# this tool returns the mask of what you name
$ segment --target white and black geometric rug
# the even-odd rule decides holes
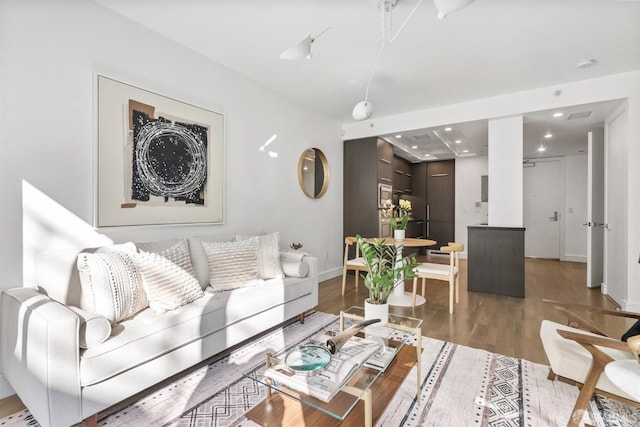
[[[578,393],[577,388],[557,381],[549,381],[547,366],[433,339],[422,337],[423,350],[419,400],[414,396],[417,387],[415,371],[410,372],[378,422],[377,426],[488,426],[502,427],[517,426],[542,427],[566,425]],[[324,313],[314,313],[306,319],[304,326],[296,323],[273,332],[244,346],[228,356],[189,374],[177,381],[98,422],[100,426],[114,427],[119,426],[191,426],[196,427],[225,426],[256,427],[254,423],[246,419],[244,414],[266,396],[264,388],[241,374],[246,371],[264,369],[264,354],[294,347],[309,337],[327,329],[337,316]],[[596,395],[582,421],[601,427],[640,426],[640,409]],[[0,420],[0,426],[6,427],[37,425],[28,412],[24,411],[11,417]],[[409,336],[394,336],[412,345],[415,341]]]

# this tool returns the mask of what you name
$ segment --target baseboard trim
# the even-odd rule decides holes
[[[333,269],[332,269],[322,272],[318,274],[318,280],[319,282],[323,282],[325,281],[342,275],[343,269],[342,267],[338,267]]]
[[[11,396],[15,394],[15,392],[3,375],[0,374],[0,399],[3,399],[7,397]]]
[[[565,254],[565,255],[561,257],[561,261],[578,262],[583,263],[587,263],[587,258],[586,256],[578,255],[573,255]]]

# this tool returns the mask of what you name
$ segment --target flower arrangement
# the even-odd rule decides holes
[[[359,235],[356,236],[358,246],[368,269],[367,273],[362,275],[365,285],[369,290],[369,297],[368,302],[371,304],[386,304],[391,293],[396,283],[416,277],[415,268],[418,264],[414,257],[405,257],[397,260],[398,254],[402,252],[403,245],[386,244],[384,239],[377,239],[372,243],[367,242]]]
[[[408,223],[409,217],[409,213],[412,208],[411,201],[403,199],[399,199],[399,206],[400,214],[399,216],[400,220],[394,217],[391,221],[391,225],[394,230],[406,230]]]
[[[383,217],[388,217],[392,216],[395,207],[392,203],[392,199],[385,199],[379,209]]]

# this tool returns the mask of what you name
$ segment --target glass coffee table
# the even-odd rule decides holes
[[[283,360],[290,349],[273,354],[265,354],[265,368],[247,372],[242,374],[267,388],[267,398],[248,412],[246,417],[261,425],[326,425],[337,420],[342,421],[343,425],[364,426],[370,427],[380,416],[412,368],[416,365],[417,384],[416,398],[419,398],[420,379],[421,375],[420,368],[421,350],[422,320],[389,313],[388,323],[384,326],[367,327],[359,336],[379,342],[394,356],[380,360],[373,364],[361,367],[346,383],[330,401],[326,402],[273,381],[264,375],[265,369]],[[337,333],[352,325],[364,320],[364,309],[360,307],[352,307],[340,313],[336,320],[324,328],[324,332]],[[407,345],[402,341],[407,335],[415,337],[417,345]],[[353,410],[361,405],[362,409]]]

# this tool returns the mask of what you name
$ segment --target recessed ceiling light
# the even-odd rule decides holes
[[[561,117],[565,114],[562,112],[557,112],[553,114],[553,117],[557,118],[560,117]]]
[[[543,146],[540,146],[537,151],[540,152],[545,152],[546,150],[547,149]]]
[[[463,153],[468,153],[469,151],[470,150],[467,149],[463,150]]]
[[[544,138],[548,139],[553,137],[553,135],[550,131],[546,131],[548,132],[544,135]]]
[[[419,148],[418,147],[417,145],[414,145],[410,148],[415,149]]]
[[[459,140],[455,140],[456,145],[457,144],[459,144],[463,141]]]
[[[587,60],[583,60],[579,61],[576,65],[576,68],[583,69],[590,67],[594,65],[598,62],[596,59],[585,59]]]
[[[444,129],[446,132],[449,132],[453,129],[451,127],[447,127]]]
[[[426,157],[429,157],[431,155],[428,153],[423,155]]]
[[[402,138],[402,135],[398,134],[399,135],[395,135],[395,138],[398,139]]]

